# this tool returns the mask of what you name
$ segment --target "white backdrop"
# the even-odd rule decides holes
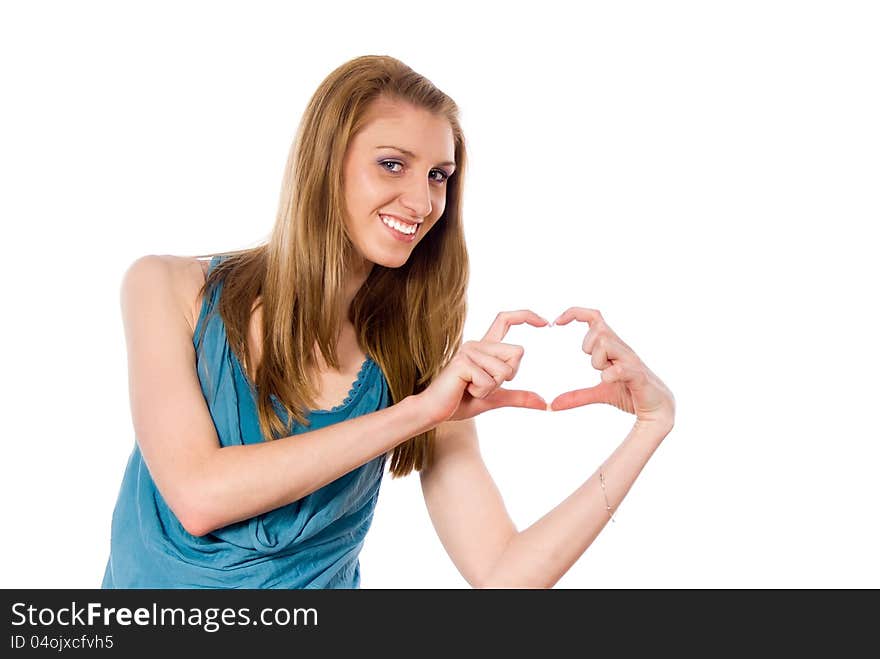
[[[557,587],[878,587],[878,337],[876,225],[880,219],[880,53],[878,9],[870,2],[574,3],[405,3],[31,2],[0,5],[0,165],[4,334],[1,587],[98,587],[107,561],[111,513],[133,441],[119,296],[122,273],[144,254],[190,254],[251,246],[267,235],[274,219],[285,158],[305,104],[326,74],[361,54],[392,54],[432,80],[460,104],[470,157],[465,219],[472,270],[466,338],[480,338],[500,310],[531,308],[551,319],[570,305],[593,307],[669,386],[677,399],[677,425],[647,465],[615,517]],[[590,406],[558,414],[506,409],[477,417],[482,452],[519,529],[530,525],[582,483],[625,437],[633,419],[612,407]],[[467,587],[433,532],[415,477],[386,480],[361,559],[363,588]],[[585,324],[554,330],[514,328],[506,339],[527,347],[517,387],[536,387],[549,400],[572,382],[584,387],[599,381],[579,347]]]

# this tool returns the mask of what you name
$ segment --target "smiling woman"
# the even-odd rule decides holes
[[[123,277],[122,298],[135,444],[124,475],[112,521],[110,554],[103,581],[105,588],[358,588],[360,581],[359,554],[372,519],[386,463],[394,477],[420,470],[425,499],[440,540],[463,575],[473,586],[550,586],[575,562],[605,523],[654,449],[673,426],[674,408],[671,393],[608,328],[595,310],[574,308],[558,319],[591,322],[586,348],[603,372],[603,386],[559,397],[552,410],[600,401],[618,405],[639,417],[631,435],[600,472],[602,490],[594,478],[532,527],[518,533],[480,456],[472,417],[501,407],[552,409],[537,393],[501,387],[516,375],[524,349],[502,341],[512,324],[548,325],[532,311],[501,312],[482,340],[462,343],[469,267],[462,223],[462,192],[467,156],[456,104],[428,80],[391,56],[363,56],[343,64],[323,81],[308,104],[288,158],[275,226],[267,242],[251,249],[197,257],[144,256],[133,263]]]

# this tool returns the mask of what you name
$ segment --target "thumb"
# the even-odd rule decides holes
[[[604,382],[596,386],[570,391],[559,395],[551,402],[550,409],[554,411],[564,410],[595,403],[607,403],[609,398],[608,394],[609,390],[609,384]]]
[[[493,409],[501,407],[514,407],[534,409],[538,409],[543,411],[547,411],[547,403],[541,396],[534,392],[523,390],[512,390],[503,388],[499,388],[482,400],[487,405],[487,409]]]

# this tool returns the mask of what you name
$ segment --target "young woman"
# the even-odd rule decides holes
[[[482,340],[462,342],[468,262],[462,226],[462,194],[466,162],[465,142],[453,100],[395,58],[368,55],[339,66],[319,87],[306,109],[288,160],[276,224],[268,240],[256,248],[201,258],[146,256],[134,261],[123,277],[121,300],[128,354],[132,416],[136,437],[113,515],[110,553],[102,588],[358,588],[360,581],[358,555],[372,519],[387,456],[393,476],[419,471],[427,507],[441,541],[465,579],[475,587],[551,587],[598,535],[650,456],[674,425],[674,396],[594,310],[572,307],[556,320],[561,325],[576,319],[590,324],[582,347],[602,374],[601,385],[564,394],[548,405],[537,393],[502,388],[517,372],[524,349],[501,341],[512,324],[546,325],[548,321],[527,310],[500,313]],[[556,508],[523,532],[516,529],[480,456],[473,416],[508,405],[544,411],[598,402],[612,404],[638,417],[630,434],[596,473]]]

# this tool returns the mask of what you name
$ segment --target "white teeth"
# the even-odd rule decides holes
[[[383,215],[380,215],[381,221],[388,226],[393,228],[399,232],[407,235],[411,235],[415,233],[417,229],[417,225],[409,225],[398,221]]]

